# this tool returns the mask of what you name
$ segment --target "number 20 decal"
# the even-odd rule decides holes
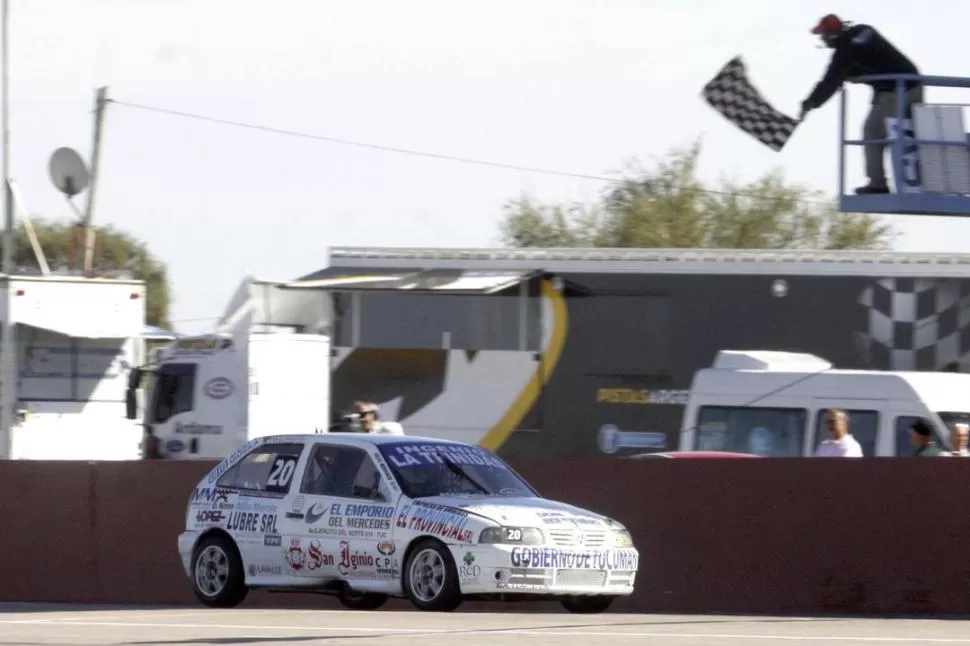
[[[521,529],[517,528],[507,528],[506,532],[507,536],[506,537],[508,541],[513,542],[517,542],[522,540],[522,534]]]
[[[267,488],[278,489],[287,489],[294,474],[297,460],[292,456],[280,456],[275,459],[271,469],[267,484]]]

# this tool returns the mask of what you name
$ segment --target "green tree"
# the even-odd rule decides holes
[[[146,320],[148,324],[167,328],[171,326],[169,318],[170,293],[165,265],[151,255],[145,244],[126,233],[109,226],[95,227],[97,233],[93,269],[95,275],[127,274],[146,283]],[[83,230],[76,224],[32,218],[33,227],[52,273],[83,268],[84,240]],[[22,221],[15,232],[14,266],[38,270],[39,266],[29,240],[25,226]]]
[[[715,188],[705,186],[696,175],[702,147],[698,141],[688,147],[673,149],[651,169],[632,164],[606,190],[597,204],[541,204],[525,196],[507,203],[499,226],[503,242],[514,247],[718,248],[777,249],[788,248],[821,249],[888,249],[895,234],[891,228],[869,214],[841,213],[834,202],[819,192],[786,181],[781,170],[774,170],[753,181],[744,182],[722,177]]]

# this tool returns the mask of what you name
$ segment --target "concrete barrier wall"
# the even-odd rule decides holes
[[[704,461],[532,460],[512,464],[545,495],[612,515],[628,525],[642,554],[636,594],[615,607],[627,611],[785,613],[965,613],[970,606],[970,459],[910,459]],[[54,463],[17,461],[0,463],[0,507],[8,524],[0,543],[0,600],[97,603],[197,604],[177,560],[176,537],[182,528],[186,501],[192,489],[213,463]],[[333,600],[315,595],[274,595],[252,594],[246,605],[333,607]]]

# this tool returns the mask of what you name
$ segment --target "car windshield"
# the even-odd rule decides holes
[[[426,497],[440,495],[490,495],[524,497],[538,497],[537,493],[502,460],[487,450],[471,445],[424,442],[396,442],[380,446],[380,451],[389,464],[405,494],[412,498]]]

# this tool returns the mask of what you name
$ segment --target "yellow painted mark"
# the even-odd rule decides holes
[[[564,346],[568,327],[568,314],[565,299],[562,294],[553,288],[548,280],[543,280],[541,284],[542,295],[550,300],[552,305],[552,317],[551,332],[546,346],[543,352],[543,358],[529,382],[516,398],[512,405],[498,422],[481,440],[478,445],[495,452],[509,437],[525,415],[538,399],[542,386],[547,383],[557,364]]]

